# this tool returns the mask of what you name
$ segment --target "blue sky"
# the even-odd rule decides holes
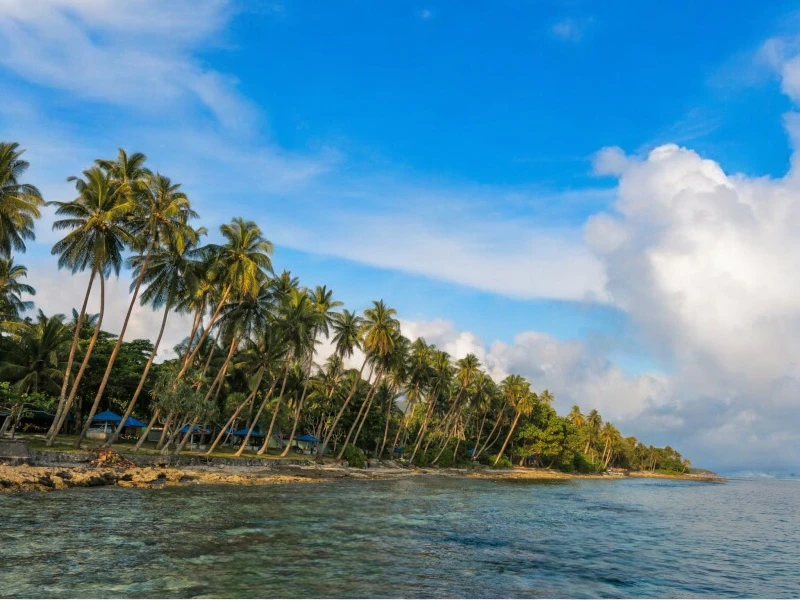
[[[664,278],[674,269],[637,271],[634,254],[607,253],[604,245],[618,230],[606,228],[605,216],[620,220],[632,240],[644,231],[663,233],[665,221],[645,224],[629,209],[631,190],[651,189],[642,169],[655,161],[649,151],[672,142],[756,186],[760,177],[786,178],[794,151],[788,118],[797,103],[791,71],[800,29],[800,2],[613,2],[499,0],[495,2],[243,2],[219,0],[114,3],[106,0],[9,0],[0,11],[0,138],[17,140],[28,152],[31,179],[54,201],[72,197],[65,179],[119,147],[146,152],[153,167],[181,182],[211,228],[237,214],[256,220],[276,244],[275,267],[289,269],[307,284],[327,283],[352,308],[382,297],[419,331],[456,350],[466,331],[474,335],[499,374],[514,365],[558,389],[554,372],[586,382],[579,392],[565,384],[561,403],[593,404],[592,385],[609,388],[596,404],[614,413],[635,432],[672,435],[692,418],[680,400],[693,363],[710,360],[707,372],[720,367],[719,386],[702,394],[728,407],[713,430],[692,429],[686,443],[720,463],[723,450],[708,450],[699,439],[745,418],[753,403],[735,404],[734,365],[720,350],[698,345],[699,329],[671,298],[689,298]],[[48,217],[23,262],[40,268],[39,289],[62,290],[67,276],[53,271]],[[599,166],[598,152],[613,146],[618,160],[610,167]],[[665,246],[648,248],[644,255],[659,261]],[[649,410],[672,418],[661,422],[641,416]],[[511,350],[534,357],[524,364]],[[786,365],[777,375],[795,377]],[[691,351],[682,352],[674,331]],[[39,304],[54,304],[44,291]],[[764,318],[759,309],[748,324]]]

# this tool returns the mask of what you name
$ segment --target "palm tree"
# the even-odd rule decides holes
[[[0,331],[9,328],[12,322],[17,320],[24,312],[32,307],[33,303],[22,298],[23,294],[34,295],[36,290],[31,286],[21,282],[22,279],[27,277],[27,268],[23,265],[15,264],[13,258],[6,258],[0,255]]]
[[[132,212],[132,204],[116,182],[97,166],[83,171],[83,178],[71,177],[67,180],[74,182],[79,195],[75,200],[68,202],[54,202],[57,216],[66,217],[54,222],[53,230],[69,230],[66,236],[53,245],[52,254],[59,256],[58,263],[59,268],[67,267],[74,273],[88,269],[92,272],[79,321],[83,318],[94,275],[100,278],[100,309],[94,334],[72,386],[69,397],[64,401],[60,398],[54,425],[51,429],[48,445],[52,444],[65,420],[75,396],[100,331],[105,307],[105,277],[111,273],[118,275],[123,261],[122,255],[124,248],[132,241],[124,221]],[[78,335],[76,330],[69,356],[73,357]],[[64,380],[69,379],[71,370],[71,360],[69,360]]]
[[[406,406],[401,424],[396,433],[392,446],[392,457],[400,439],[401,434],[406,433],[415,407],[424,394],[425,389],[431,377],[430,356],[431,350],[422,338],[417,338],[411,345],[409,351],[406,396]]]
[[[34,221],[40,217],[40,209],[44,204],[41,194],[35,186],[20,181],[29,166],[28,162],[20,158],[24,151],[20,150],[18,143],[0,142],[0,256],[10,257],[13,249],[22,252],[26,251],[25,240],[34,240]]]
[[[603,423],[602,418],[596,409],[593,409],[586,418],[586,443],[584,451],[584,454],[589,454],[590,448],[598,441],[600,434],[600,430]],[[594,460],[593,453],[592,449],[592,460]]]
[[[142,391],[153,363],[157,355],[169,315],[179,304],[182,298],[187,297],[195,284],[193,263],[190,257],[197,242],[206,232],[204,227],[193,231],[191,236],[185,238],[181,235],[166,241],[153,251],[148,262],[136,259],[133,261],[134,275],[137,279],[143,274],[143,280],[147,285],[140,299],[143,305],[149,305],[156,310],[163,307],[163,314],[159,330],[152,351],[144,368],[137,387],[125,410],[121,421],[104,446],[109,447],[116,441],[131,414]],[[158,409],[155,409],[150,425],[143,432],[144,439],[158,416]]]
[[[385,360],[393,350],[399,329],[399,321],[395,318],[396,310],[386,306],[383,300],[374,301],[372,306],[364,311],[363,326],[363,347],[365,354],[364,364],[359,374],[359,378],[355,381],[350,393],[340,409],[334,422],[334,428],[353,396],[365,364],[371,358],[379,363]],[[380,381],[385,367],[381,365],[377,376],[372,383],[370,390],[364,400],[356,418],[357,423],[366,407],[370,404],[376,388]],[[342,457],[347,445],[346,439],[338,458]],[[369,409],[364,414],[365,419]],[[353,430],[352,426],[348,438]]]
[[[346,309],[335,315],[332,323],[333,339],[336,355],[342,359],[352,357],[355,350],[362,348],[363,319],[356,314]],[[338,423],[355,391],[360,380],[367,362],[366,356],[353,383],[349,393],[336,415],[322,443],[318,445],[316,458],[321,461],[325,450],[332,437]]]
[[[295,411],[293,426],[286,447],[280,456],[287,456],[296,430],[299,418],[305,402],[311,373],[311,369],[314,363],[314,356],[319,334],[329,336],[330,327],[336,314],[333,309],[343,305],[340,301],[333,300],[333,292],[325,286],[317,286],[310,296],[313,309],[316,314],[316,322],[312,334],[311,344],[308,350],[305,368],[303,389]],[[277,292],[276,296],[281,297]]]
[[[525,379],[518,375],[509,375],[501,384],[501,390],[508,402],[515,410],[515,416],[506,438],[495,458],[494,465],[497,465],[507,446],[514,432],[520,418],[523,414],[528,415],[532,411],[537,399],[536,394],[530,391],[530,385]]]
[[[162,244],[177,240],[185,240],[189,243],[196,242],[195,232],[187,223],[189,219],[198,216],[191,208],[188,197],[179,190],[180,184],[174,184],[167,178],[161,175],[147,177],[147,181],[141,181],[146,175],[137,175],[127,185],[138,188],[138,193],[131,191],[129,198],[133,203],[134,210],[128,221],[128,227],[131,233],[131,241],[135,247],[140,248],[141,267],[132,287],[132,296],[120,331],[84,427],[75,443],[78,448],[86,435],[101,400],[123,341],[124,337],[145,273],[146,268],[154,250]]]
[[[410,458],[412,462],[425,438],[428,425],[438,405],[448,391],[452,389],[452,382],[454,371],[449,354],[432,347],[428,357],[430,362],[427,386],[428,392],[426,399],[427,407],[426,413],[417,435],[413,451]],[[424,453],[427,448],[427,444]]]
[[[282,403],[289,374],[294,358],[304,356],[314,342],[313,338],[319,319],[318,314],[315,310],[309,297],[305,291],[294,288],[290,292],[287,298],[279,305],[277,325],[282,332],[288,348],[288,353],[285,360],[284,373],[281,389],[274,408],[272,417],[263,446],[259,449],[258,454],[263,454],[267,450]]]
[[[273,251],[273,244],[264,238],[260,228],[253,222],[237,217],[231,223],[220,226],[220,232],[227,241],[221,245],[210,245],[203,250],[214,254],[214,262],[211,270],[217,277],[222,291],[215,310],[206,329],[198,341],[194,350],[189,353],[185,362],[178,375],[180,379],[186,372],[219,316],[232,291],[237,295],[257,295],[259,287],[272,271],[271,255]]]
[[[571,422],[578,429],[582,428],[586,421],[586,417],[582,414],[578,405],[573,405],[571,411],[567,417],[567,420]]]
[[[383,439],[376,456],[379,460],[382,456],[387,442],[392,413],[396,407],[396,402],[401,396],[400,391],[406,384],[410,375],[409,364],[411,349],[411,341],[404,336],[398,334],[394,347],[389,359],[388,378],[390,385],[391,393],[386,400],[387,405],[386,409]],[[398,425],[398,433],[402,426],[402,420]],[[392,448],[392,457],[395,452]]]
[[[451,419],[457,421],[458,416],[463,407],[461,406],[460,401],[464,392],[467,388],[480,373],[480,361],[474,354],[470,353],[456,362],[456,379],[459,384],[459,389],[448,413],[444,418],[440,426],[444,431],[444,441],[439,453],[432,462],[431,464],[436,464],[456,431],[455,426],[448,430],[449,423]]]
[[[66,347],[70,339],[70,333],[64,322],[66,316],[59,314],[48,317],[39,309],[36,322],[23,324],[17,343],[12,345],[11,350],[0,362],[0,376],[3,380],[12,381],[19,392],[26,394],[30,392],[58,393],[60,380],[63,376],[63,365]]]
[[[254,362],[260,362],[259,369],[263,369],[262,374],[269,372],[272,379],[270,390],[265,394],[261,403],[248,428],[247,433],[235,455],[240,456],[246,447],[254,429],[257,425],[264,409],[272,396],[282,370],[281,363],[285,358],[287,347],[287,341],[283,333],[275,323],[271,323],[264,331],[259,332],[258,339],[254,344],[258,349],[252,354]]]

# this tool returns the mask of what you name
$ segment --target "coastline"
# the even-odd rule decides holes
[[[566,473],[544,469],[517,467],[507,469],[473,468],[417,468],[390,463],[365,469],[353,468],[339,464],[316,464],[309,461],[297,461],[305,464],[285,464],[255,465],[134,465],[125,455],[119,455],[124,464],[106,466],[102,464],[50,461],[45,465],[23,463],[16,465],[0,465],[0,493],[36,491],[44,492],[79,487],[97,487],[113,485],[136,488],[159,488],[169,486],[211,484],[234,485],[259,485],[293,483],[318,483],[343,479],[372,481],[420,476],[439,476],[524,481],[594,479],[609,480],[623,479],[627,477],[640,478],[675,479],[691,481],[724,482],[724,478],[704,475],[633,472],[623,475]]]

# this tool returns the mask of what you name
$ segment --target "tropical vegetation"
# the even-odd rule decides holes
[[[317,459],[335,457],[359,466],[370,458],[407,460],[422,466],[523,464],[585,473],[617,468],[682,471],[690,464],[671,448],[655,448],[623,435],[594,409],[585,415],[577,405],[564,417],[555,412],[553,395],[516,373],[497,381],[474,354],[455,358],[421,338],[407,339],[394,308],[377,299],[361,312],[346,309],[327,286],[305,286],[288,271],[274,271],[273,246],[257,223],[238,217],[220,226],[212,244],[181,185],[148,167],[144,154],[119,151],[115,158],[98,160],[79,175],[68,179],[75,187],[74,199],[46,203],[55,209],[54,230],[61,236],[51,248],[59,268],[84,277],[85,289],[76,308],[65,304],[63,315],[34,312],[35,291],[28,270],[16,260],[25,252],[45,202],[37,188],[24,180],[28,164],[17,143],[0,143],[0,400],[1,435],[16,435],[21,427],[36,427],[32,414],[43,416],[48,447],[68,440],[78,448],[85,444],[96,414],[111,409],[123,416],[105,445],[124,441],[129,416],[146,423],[129,442],[135,451],[186,452],[197,433],[205,437],[205,453],[224,452],[237,456],[293,453],[300,437],[313,440]],[[118,333],[103,328],[109,319],[106,283],[127,267],[133,278]],[[153,310],[152,340],[125,338],[137,303]],[[161,347],[166,324],[180,315],[187,324],[183,341],[173,348]],[[88,311],[91,297],[99,298],[99,312]]]

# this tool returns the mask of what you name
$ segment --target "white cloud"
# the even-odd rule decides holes
[[[252,106],[235,92],[235,80],[206,68],[190,54],[200,46],[215,42],[215,36],[226,26],[231,10],[225,0],[177,0],[167,3],[156,0],[135,0],[124,2],[109,0],[9,0],[0,4],[0,64],[28,80],[72,93],[80,98],[114,103],[134,110],[155,113],[189,102],[204,107],[225,127],[242,128],[252,125],[257,115]]]
[[[426,21],[431,19],[434,15],[433,11],[429,8],[424,8],[417,11],[417,15],[420,20]]]

